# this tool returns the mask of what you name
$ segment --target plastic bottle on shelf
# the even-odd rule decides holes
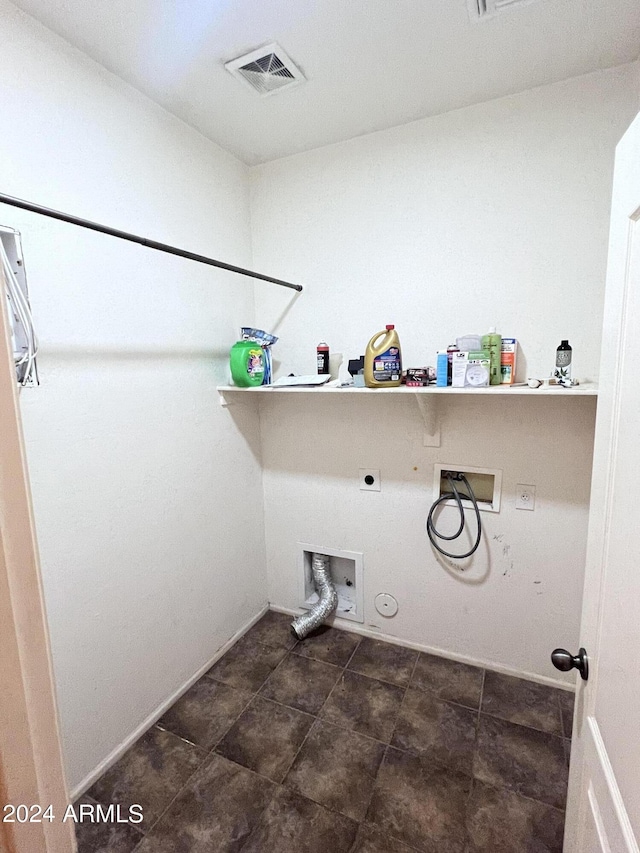
[[[436,378],[436,387],[447,387],[449,380],[448,381],[449,369],[449,359],[447,351],[438,351],[437,355]]]
[[[387,325],[385,330],[380,331],[373,336],[367,345],[365,353],[365,361],[364,374],[366,386],[373,388],[401,386],[402,376],[402,363],[400,341],[394,325]]]
[[[265,351],[261,346],[252,341],[244,340],[236,343],[232,346],[230,354],[230,368],[233,381],[237,387],[254,387],[263,384],[265,369]]]
[[[482,350],[488,351],[490,355],[490,385],[500,385],[502,381],[501,372],[501,350],[502,340],[501,335],[496,333],[495,327],[491,327],[488,333],[483,336],[481,341],[482,345]]]
[[[568,340],[562,340],[560,345],[556,351],[556,363],[554,371],[554,377],[559,385],[571,385],[572,348],[569,344]]]

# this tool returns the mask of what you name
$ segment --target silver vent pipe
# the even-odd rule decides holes
[[[293,631],[299,640],[303,639],[312,631],[318,627],[337,609],[338,597],[330,575],[330,560],[329,556],[313,552],[312,557],[312,575],[320,600],[307,612],[294,619],[291,626]]]

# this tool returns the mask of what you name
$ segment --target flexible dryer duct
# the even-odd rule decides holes
[[[307,612],[295,618],[291,626],[298,639],[302,640],[312,631],[323,623],[327,617],[336,610],[338,602],[338,596],[330,577],[329,556],[313,552],[312,558],[312,575],[320,600]]]

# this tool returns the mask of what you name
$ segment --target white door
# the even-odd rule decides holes
[[[574,728],[564,853],[637,853],[640,836],[640,115],[621,140],[616,153],[598,407],[581,639],[589,657],[590,671],[588,682],[579,681]]]
[[[0,266],[0,852],[5,853],[72,853],[76,848],[73,823],[61,821],[68,801],[58,727],[53,677],[29,487],[20,419],[14,362],[6,308],[4,275]],[[28,819],[15,813],[10,809],[19,805],[28,807]],[[49,803],[58,820],[50,821],[43,815]]]

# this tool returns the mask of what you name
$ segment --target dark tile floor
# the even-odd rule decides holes
[[[79,853],[326,853],[561,853],[573,696],[562,691],[326,627],[299,644],[289,631],[290,618],[270,611],[161,718],[84,796],[81,802],[143,806],[143,824],[78,824]]]

